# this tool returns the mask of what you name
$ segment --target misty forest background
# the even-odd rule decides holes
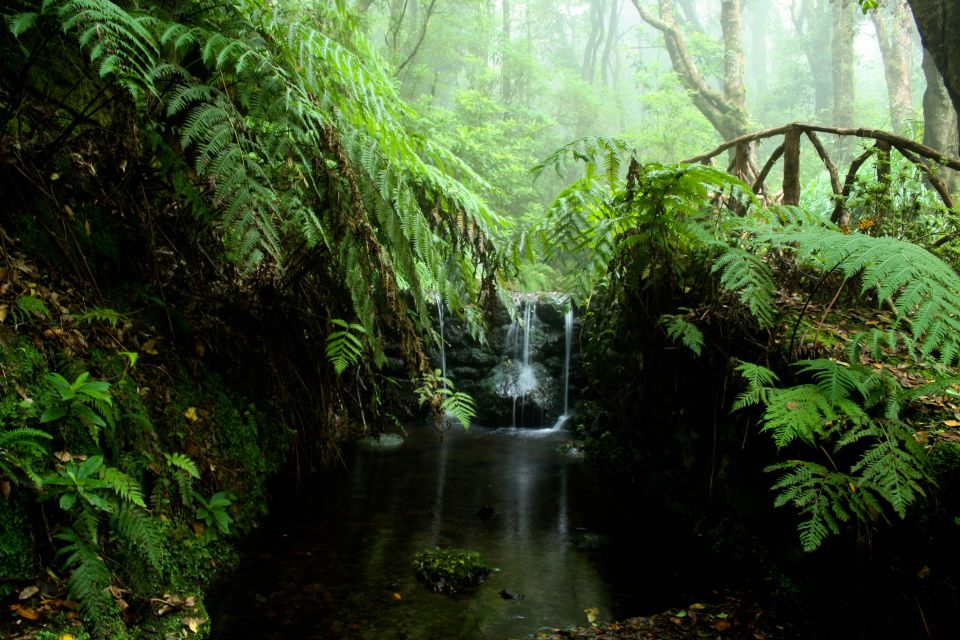
[[[0,490],[0,633],[19,638],[158,638],[211,633],[203,595],[239,564],[239,547],[268,516],[271,500],[300,500],[300,481],[342,462],[352,442],[426,420],[468,426],[483,414],[474,392],[438,371],[438,302],[469,344],[481,350],[495,314],[515,315],[520,292],[559,292],[577,316],[575,409],[568,429],[622,501],[622,510],[680,514],[758,589],[809,611],[836,597],[867,636],[895,628],[902,637],[929,637],[957,627],[960,436],[960,238],[957,207],[960,82],[960,8],[950,0],[407,0],[265,1],[14,0],[4,4],[0,85]]]

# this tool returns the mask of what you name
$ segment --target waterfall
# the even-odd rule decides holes
[[[443,385],[446,389],[447,367],[445,353],[444,320],[444,307],[441,295],[435,292],[434,297],[437,306],[439,325],[440,349],[441,370],[444,380]]]
[[[514,340],[514,359],[518,364],[515,381],[510,391],[513,401],[513,419],[512,424],[514,428],[523,424],[526,398],[531,392],[537,388],[538,382],[535,370],[531,362],[531,337],[534,331],[536,298],[523,298],[521,302],[522,321],[515,321],[511,327],[510,334]],[[517,421],[517,403],[520,399],[520,425]]]
[[[569,388],[570,364],[572,345],[573,311],[571,306],[566,312],[564,317],[565,339],[564,381],[563,398],[563,413],[560,419],[565,419],[570,416],[569,405]]]

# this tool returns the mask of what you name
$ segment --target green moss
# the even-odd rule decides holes
[[[23,499],[19,491],[8,500],[0,499],[0,529],[3,533],[0,537],[0,598],[7,597],[14,592],[16,585],[8,581],[18,579],[30,574],[34,564],[35,553],[31,525],[25,509]]]
[[[482,555],[477,551],[461,549],[444,549],[438,548],[427,549],[417,553],[413,561],[413,567],[417,577],[435,592],[446,593],[453,593],[476,585],[490,573],[490,569]]]

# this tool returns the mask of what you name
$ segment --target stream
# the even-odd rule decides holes
[[[409,427],[405,444],[395,448],[359,448],[345,453],[343,467],[302,484],[299,495],[278,502],[243,566],[210,595],[210,610],[216,640],[231,638],[332,638],[384,640],[532,638],[538,629],[587,623],[585,608],[597,608],[601,621],[652,613],[677,604],[678,598],[696,588],[696,574],[679,569],[695,556],[691,543],[669,526],[664,518],[638,512],[626,496],[603,490],[581,457],[561,450],[570,435],[559,429],[495,429],[450,427],[442,435],[432,426]],[[416,551],[436,546],[478,549],[496,570],[475,592],[444,595],[433,593],[416,580],[410,564]],[[501,591],[523,594],[524,599],[503,599]]]

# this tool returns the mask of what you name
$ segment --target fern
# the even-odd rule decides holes
[[[720,284],[725,290],[737,293],[740,299],[748,308],[761,327],[770,328],[775,324],[777,314],[773,304],[773,294],[776,289],[772,272],[763,259],[754,253],[737,247],[729,247],[713,262],[712,271],[720,274]]]
[[[6,431],[0,432],[0,474],[14,482],[20,482],[22,475],[39,486],[41,479],[33,468],[34,460],[47,454],[47,446],[42,442],[52,440],[53,436],[45,431],[31,428],[20,427]]]
[[[952,365],[960,356],[960,300],[955,293],[960,290],[960,277],[950,266],[918,245],[888,237],[875,237],[857,233],[846,235],[831,227],[792,224],[767,226],[747,221],[743,228],[755,234],[755,240],[760,246],[792,248],[799,259],[826,272],[836,271],[847,281],[859,277],[861,293],[873,293],[878,303],[890,304],[896,313],[895,326],[904,326],[913,345],[921,356],[937,355],[943,364]]]
[[[772,372],[756,365],[742,364],[737,368],[749,381],[749,389],[738,397],[735,408],[758,404],[764,404],[763,429],[772,432],[775,443],[782,448],[799,441],[825,452],[830,446],[836,459],[852,459],[847,472],[840,471],[829,454],[832,469],[810,461],[794,460],[770,466],[768,472],[783,472],[772,488],[779,492],[774,506],[793,505],[798,508],[802,519],[798,526],[802,546],[809,551],[817,548],[828,535],[839,534],[846,522],[870,522],[890,509],[900,518],[905,518],[909,507],[924,496],[924,486],[932,482],[923,451],[913,438],[912,431],[900,423],[900,410],[907,401],[946,387],[947,381],[921,389],[903,390],[892,377],[866,366],[823,359],[794,362],[798,375],[811,377],[814,382],[783,388],[773,388],[776,378]],[[882,416],[870,415],[869,410],[884,408]]]
[[[163,453],[168,466],[172,468],[181,470],[194,479],[199,479],[200,475],[199,471],[195,463],[187,456],[181,453],[171,453],[173,454]]]
[[[700,355],[704,342],[704,338],[703,334],[698,327],[687,320],[684,316],[671,314],[664,314],[660,319],[660,323],[666,326],[668,338],[674,341],[679,340],[682,344],[693,352],[696,356]]]
[[[102,559],[95,544],[87,540],[73,529],[67,528],[56,534],[56,538],[66,543],[56,555],[65,557],[64,566],[71,570],[67,581],[68,595],[79,604],[80,610],[86,619],[94,621],[101,620],[111,615],[114,609],[112,600],[107,591],[112,582],[111,572]]]
[[[363,335],[367,332],[363,326],[356,323],[349,323],[340,319],[333,319],[332,323],[343,328],[341,330],[332,332],[326,338],[326,355],[329,361],[334,365],[337,375],[342,374],[349,366],[357,364],[361,358],[363,350],[363,342],[357,334]]]
[[[124,545],[130,549],[132,555],[146,559],[150,568],[157,572],[162,571],[163,559],[164,541],[153,520],[145,511],[124,505],[111,518],[112,529],[117,532]]]

